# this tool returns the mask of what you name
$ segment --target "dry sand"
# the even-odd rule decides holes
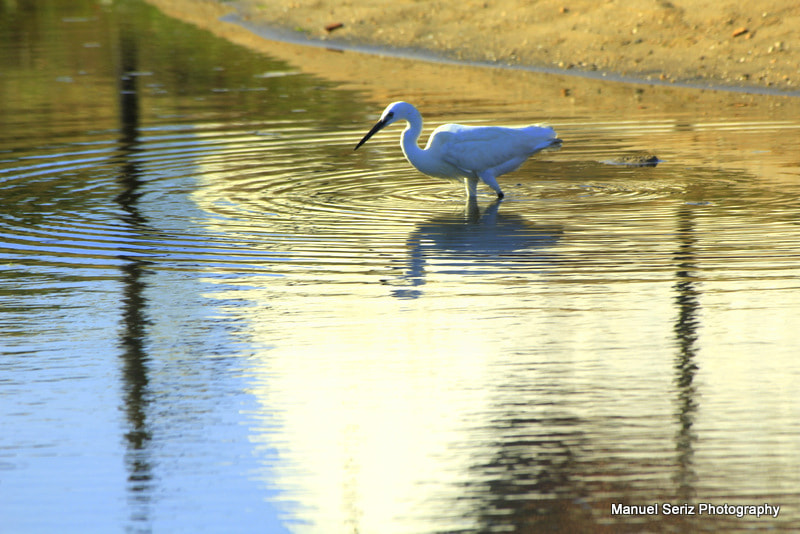
[[[239,2],[216,2],[237,10],[244,19],[257,24],[287,28],[317,39],[429,50],[453,58],[538,67],[598,71],[649,80],[655,79],[705,85],[734,85],[796,91],[800,85],[800,43],[796,37],[800,22],[800,4],[793,0],[770,0],[748,3],[737,0],[465,0],[461,2],[406,0],[240,0]]]

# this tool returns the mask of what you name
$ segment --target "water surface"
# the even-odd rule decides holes
[[[43,1],[0,8],[0,250],[2,354],[0,466],[0,514],[7,532],[437,532],[712,531],[791,530],[800,522],[799,367],[800,165],[794,141],[799,128],[796,99],[615,84],[547,75],[423,65],[407,88],[375,70],[377,82],[341,80],[317,67],[251,51],[174,20],[139,2],[104,3]],[[486,188],[472,206],[463,199],[463,187],[421,176],[402,159],[393,127],[353,154],[352,148],[389,101],[399,97],[418,103],[431,128],[449,120],[475,124],[522,124],[547,120],[564,140],[564,150],[542,154],[500,182],[508,198],[498,204]],[[610,505],[655,503],[779,504],[778,519],[723,516],[614,516]],[[663,161],[655,167],[612,165],[617,157],[651,151]],[[329,64],[366,63],[358,54],[326,52]],[[441,84],[429,82],[424,69],[439,71]]]

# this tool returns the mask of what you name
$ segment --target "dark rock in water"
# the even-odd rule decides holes
[[[618,165],[642,167],[655,167],[661,160],[655,155],[647,153],[648,154],[633,154],[620,156],[615,158],[603,161],[604,163],[611,165]]]

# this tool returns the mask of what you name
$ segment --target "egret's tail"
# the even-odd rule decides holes
[[[560,149],[563,141],[557,137],[555,131],[550,130],[552,131],[552,136],[553,137],[549,136],[539,142],[535,148],[534,152],[556,150]]]
[[[556,132],[551,127],[550,131],[552,135],[547,139],[542,148],[542,150],[556,150],[560,148],[563,142],[561,138],[558,137]]]
[[[532,125],[525,128],[524,129],[529,135],[532,142],[532,154],[542,150],[550,149],[554,150],[560,148],[562,141],[557,135],[556,131],[551,127],[544,125]]]

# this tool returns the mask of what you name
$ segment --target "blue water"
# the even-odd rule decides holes
[[[242,48],[135,1],[116,3],[41,1],[0,6],[0,371],[0,532],[663,532],[793,530],[800,520],[798,425],[800,243],[795,98],[608,83],[546,74],[442,65],[261,44],[269,53]],[[541,154],[501,182],[508,198],[498,204],[486,188],[473,206],[464,200],[462,186],[421,176],[404,162],[397,143],[399,128],[387,129],[354,154],[352,148],[393,98],[417,101],[430,128],[449,120],[477,124],[524,124],[546,119],[565,141],[562,151]],[[612,504],[656,503],[779,504],[779,517],[612,515]],[[655,168],[614,165],[618,157],[655,152],[661,161]]]

